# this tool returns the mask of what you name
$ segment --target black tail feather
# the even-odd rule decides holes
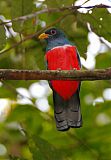
[[[80,104],[79,91],[78,91],[68,100],[67,101],[65,100],[54,91],[53,92],[54,108],[54,112],[56,124],[58,130],[61,131],[65,131],[69,129],[70,128],[78,128],[82,126],[82,118],[80,108]]]

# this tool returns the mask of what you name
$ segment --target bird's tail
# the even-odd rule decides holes
[[[54,105],[54,112],[56,124],[58,130],[61,131],[65,131],[69,129],[70,128],[78,128],[82,126],[82,117],[80,107],[80,100],[78,90],[70,99],[66,101],[61,98],[63,97],[61,97],[55,92],[53,93]]]

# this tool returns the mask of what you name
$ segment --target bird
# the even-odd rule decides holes
[[[52,88],[53,93],[54,113],[55,120],[57,129],[59,131],[67,131],[71,128],[80,128],[82,125],[82,117],[80,103],[80,95],[79,97],[81,83],[80,81],[68,80],[50,80],[49,83],[51,90]],[[61,30],[55,27],[50,27],[52,28],[47,29],[44,33],[40,34],[38,38],[46,41],[47,46],[46,47],[45,60],[47,65],[47,69],[50,70],[72,70],[74,69],[79,70],[81,69],[81,65],[80,56],[77,49],[76,45],[72,44],[68,39],[64,32]]]

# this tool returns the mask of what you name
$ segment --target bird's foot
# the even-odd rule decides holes
[[[78,69],[76,68],[71,69],[74,71],[75,71]]]
[[[61,71],[61,68],[57,68],[57,71]]]

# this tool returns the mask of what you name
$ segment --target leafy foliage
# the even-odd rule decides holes
[[[2,100],[8,100],[5,111],[0,112],[0,159],[2,160],[6,159],[15,160],[78,160],[98,160],[96,159],[104,160],[111,159],[111,99],[107,100],[104,94],[105,89],[111,88],[111,81],[82,82],[80,97],[81,97],[81,106],[83,117],[83,127],[79,129],[71,129],[70,131],[61,133],[56,130],[53,114],[53,108],[52,95],[46,87],[46,91],[41,98],[40,93],[39,93],[38,97],[33,95],[31,92],[31,86],[36,83],[41,87],[45,87],[47,85],[42,81],[38,82],[32,81],[3,81],[0,84],[0,108],[2,108],[4,104]],[[3,53],[3,50],[9,48],[22,40],[27,36],[29,36],[49,25],[53,24],[58,18],[63,17],[55,26],[62,29],[67,35],[70,41],[76,45],[80,53],[81,57],[88,58],[86,53],[89,46],[89,30],[87,26],[90,23],[90,29],[98,35],[98,38],[103,37],[111,43],[111,14],[105,9],[94,8],[86,13],[82,13],[77,10],[66,10],[59,12],[44,13],[30,19],[24,20],[12,21],[12,25],[10,24],[0,25],[0,68],[33,69],[45,69],[44,57],[45,47],[45,43],[38,41],[37,37],[30,39]],[[55,8],[71,6],[76,0],[54,0],[56,1],[48,0],[43,1],[35,0],[0,0],[0,13],[2,17],[0,15],[1,22],[30,14],[35,12],[40,11],[46,7],[51,8]],[[106,68],[111,66],[111,56],[110,49],[104,42],[100,43],[106,48],[102,50],[98,48],[98,53],[95,53],[94,57],[96,61],[95,68]],[[48,101],[50,108],[46,113],[39,110],[38,103],[42,98]],[[28,95],[26,97],[18,92],[18,88],[25,89]],[[22,101],[22,103],[19,101],[26,98],[29,103],[27,104]],[[96,50],[96,41],[92,49]],[[43,107],[44,103],[40,105]],[[37,93],[41,92],[37,90]]]
[[[94,31],[100,36],[104,37],[105,38],[110,41],[111,41],[111,30],[107,27],[111,25],[110,22],[111,24],[110,18],[111,20],[111,14],[106,10],[108,9],[102,8],[104,9],[100,8],[102,9],[97,10],[99,9],[94,9],[92,10],[92,14],[88,13],[88,14],[81,15],[81,13],[79,18],[82,22],[84,19],[84,22],[89,22]]]
[[[33,5],[32,0],[27,0],[29,1],[25,0],[21,0],[17,1],[19,0],[15,0],[11,2],[11,19],[13,19],[17,17],[19,17],[32,13]],[[25,22],[23,21],[13,22],[13,27],[14,31],[21,33],[25,32],[26,30],[28,33],[29,28],[31,31],[32,25],[32,20],[29,20]]]

